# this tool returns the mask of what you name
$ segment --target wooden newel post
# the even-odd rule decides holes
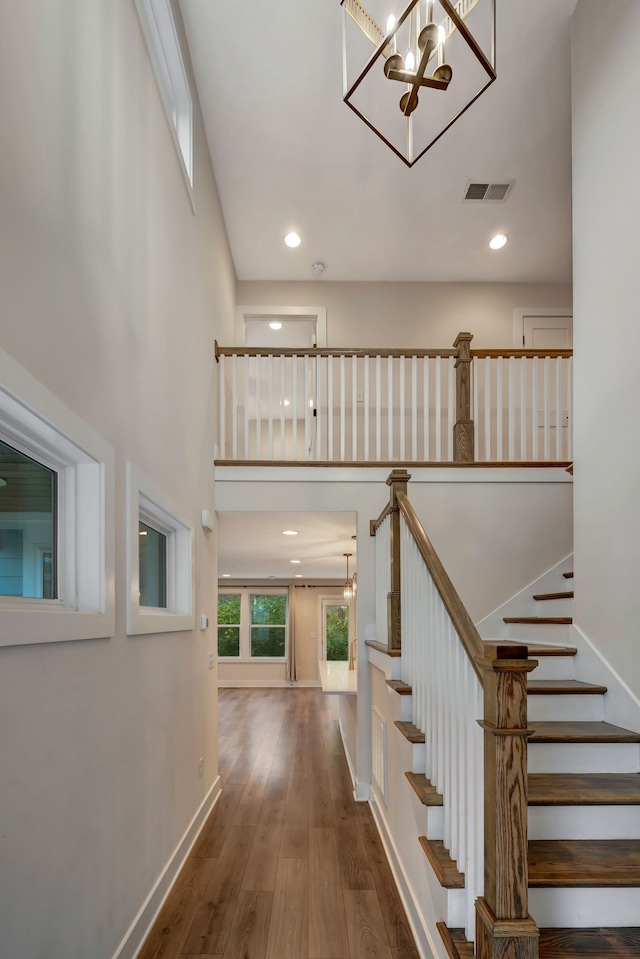
[[[471,342],[473,335],[466,332],[460,332],[454,343],[454,348],[458,350],[458,355],[455,362],[456,376],[456,421],[454,427],[454,462],[474,462],[474,423],[472,418],[471,401]]]
[[[533,730],[527,729],[527,674],[537,666],[537,661],[528,659],[526,649],[497,643],[485,645],[485,658],[479,662],[484,682],[484,720],[479,723],[484,730],[485,802],[484,809],[485,845],[484,896],[476,900],[476,959],[538,959],[539,928],[528,913],[527,739]]]
[[[396,497],[398,492],[407,493],[407,484],[411,477],[404,468],[392,471],[387,480],[387,484],[390,488],[390,539],[391,561],[391,589],[387,596],[387,644],[389,649],[401,650],[401,570],[400,547],[400,515]]]

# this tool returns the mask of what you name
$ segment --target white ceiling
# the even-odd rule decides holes
[[[234,579],[293,579],[296,573],[302,574],[301,583],[312,580],[346,579],[346,560],[343,554],[347,552],[354,554],[350,560],[350,576],[356,568],[356,542],[352,537],[356,532],[356,518],[354,513],[263,512],[248,510],[222,512],[218,513],[219,527],[219,575],[228,574]],[[298,530],[298,536],[283,536],[284,529]],[[300,564],[291,564],[292,559],[300,560]]]
[[[407,168],[342,101],[342,11],[338,0],[246,0],[224,4],[210,0],[180,0],[236,271],[240,280],[312,280],[311,265],[316,259],[326,262],[326,280],[569,282],[571,278],[570,95],[570,17],[577,0],[497,0],[497,81],[411,170]],[[475,203],[461,199],[468,180],[516,182],[506,203]],[[487,239],[496,232],[508,233],[509,245],[497,254],[488,250]],[[293,228],[304,238],[297,251],[286,248],[281,238]]]

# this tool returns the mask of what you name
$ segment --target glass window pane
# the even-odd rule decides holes
[[[327,660],[336,661],[348,660],[349,625],[349,607],[345,605],[327,605],[325,609],[326,655]]]
[[[0,595],[36,598],[57,598],[56,543],[57,517],[57,473],[0,440]],[[45,576],[44,557],[49,557]]]
[[[286,621],[286,595],[251,595],[251,623],[262,625],[285,625]]]
[[[218,625],[227,624],[240,625],[240,594],[219,594],[218,599]]]
[[[251,628],[251,657],[285,657],[285,627],[265,627],[260,626]]]
[[[218,655],[224,657],[231,657],[229,656],[239,657],[240,653],[240,629],[236,626],[220,626],[218,629]]]
[[[139,603],[141,607],[167,608],[167,577],[166,568],[167,536],[142,522],[139,522]]]

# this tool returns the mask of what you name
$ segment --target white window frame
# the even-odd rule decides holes
[[[193,532],[185,520],[177,518],[177,511],[165,493],[133,464],[127,463],[127,575],[128,593],[127,616],[127,635],[133,635],[194,630],[193,568]],[[140,520],[163,533],[167,538],[167,606],[161,608],[141,606],[139,600],[139,524]]]
[[[57,598],[53,600],[38,598],[0,596],[0,646],[23,645],[111,637],[115,631],[114,565],[114,450],[105,440],[4,351],[0,349],[0,439],[58,474],[57,506]]]
[[[326,661],[326,615],[325,611],[327,605],[349,606],[348,629],[348,651],[347,662],[349,658],[349,650],[351,642],[355,636],[355,604],[351,601],[345,600],[343,596],[339,594],[318,594],[317,599],[318,629],[318,657],[319,661]]]
[[[170,0],[134,0],[149,53],[161,98],[193,210],[193,117],[193,99]]]
[[[288,587],[267,587],[259,586],[239,587],[219,582],[218,594],[229,595],[240,595],[240,648],[238,657],[228,656],[217,656],[220,663],[283,663],[287,661],[289,638],[289,592]],[[264,657],[251,655],[251,620],[250,599],[251,595],[276,595],[285,597],[286,607],[285,638],[285,651],[283,657]],[[217,602],[216,604],[216,651],[217,649],[218,628],[217,617]]]

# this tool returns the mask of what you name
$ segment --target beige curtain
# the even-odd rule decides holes
[[[297,681],[296,647],[295,630],[295,609],[296,599],[295,586],[291,585],[289,588],[288,617],[288,647],[286,671],[286,679],[289,681]]]

